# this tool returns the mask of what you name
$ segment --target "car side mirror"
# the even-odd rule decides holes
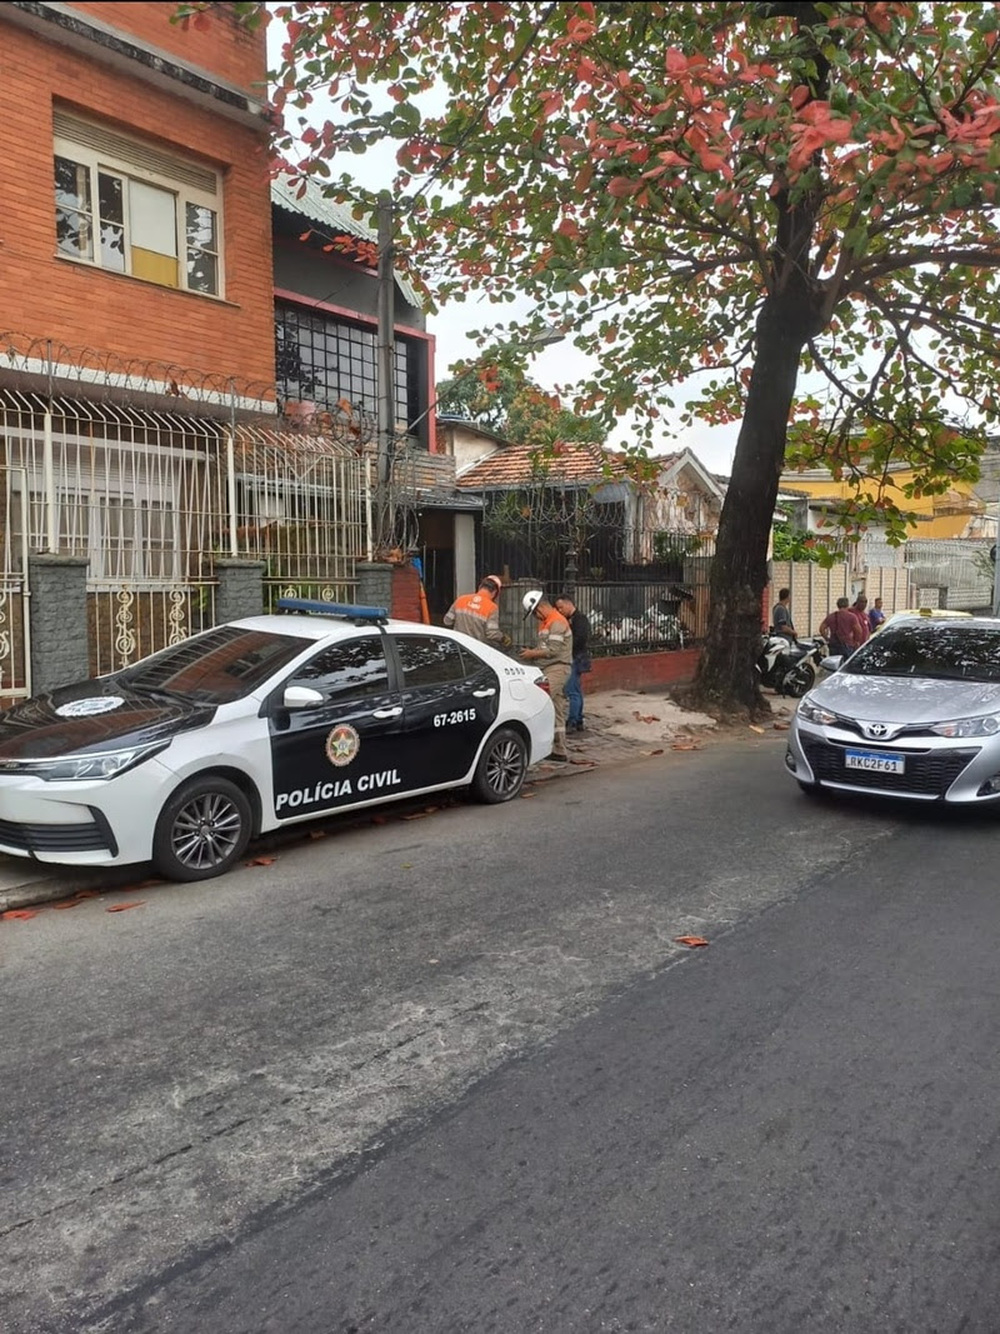
[[[324,703],[324,697],[320,692],[310,688],[298,686],[290,686],[285,689],[283,697],[283,707],[289,710],[303,709],[317,706]]]
[[[842,656],[837,655],[835,656],[828,656],[822,659],[819,665],[821,669],[826,672],[836,672],[840,667],[843,660]]]

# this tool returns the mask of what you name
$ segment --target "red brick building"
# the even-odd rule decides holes
[[[93,671],[108,671],[210,624],[224,604],[225,558],[238,555],[232,439],[249,421],[275,422],[273,290],[264,32],[238,26],[228,5],[213,5],[197,28],[172,23],[172,3],[22,3],[0,5],[0,95],[5,165],[0,190],[0,698],[20,694]]]
[[[90,347],[105,362],[153,362],[269,386],[274,377],[269,176],[263,103],[266,66],[263,29],[251,32],[235,24],[225,5],[212,7],[199,30],[172,24],[173,5],[162,3],[14,3],[0,5],[0,56],[5,167],[0,186],[0,331],[69,348]]]

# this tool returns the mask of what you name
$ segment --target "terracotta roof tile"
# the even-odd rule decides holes
[[[540,455],[536,447],[524,444],[507,446],[470,467],[457,478],[458,487],[465,489],[481,490],[514,488],[540,482],[579,486],[597,484],[625,474],[625,455],[585,443],[558,444],[552,456]]]

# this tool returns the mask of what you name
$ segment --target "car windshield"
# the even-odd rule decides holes
[[[984,682],[1000,682],[1000,627],[970,626],[962,622],[939,621],[922,625],[909,624],[886,628],[855,653],[841,670],[848,674],[917,677]]]
[[[147,690],[216,705],[227,703],[249,694],[302,652],[313,641],[303,637],[229,626],[222,626],[166,649],[116,674],[115,679],[134,690]]]

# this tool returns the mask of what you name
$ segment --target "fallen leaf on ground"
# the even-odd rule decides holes
[[[701,937],[690,935],[685,935],[674,938],[675,942],[693,948],[704,947],[709,945],[709,941]]]
[[[111,913],[116,913],[139,907],[144,905],[143,901],[134,901],[108,906],[105,911]]]
[[[790,726],[789,722],[776,721],[773,725],[774,730],[788,730]]]
[[[700,744],[694,741],[684,740],[678,740],[673,743],[672,750],[679,751],[696,751],[701,749]]]
[[[646,723],[659,722],[660,718],[654,715],[642,715],[637,711],[633,711],[633,717],[638,721]]]
[[[75,898],[51,902],[47,906],[54,910],[64,910],[74,908],[82,903],[83,899]]]
[[[276,857],[259,856],[251,859],[244,864],[248,867],[255,867],[259,866],[264,867],[273,865],[276,860]]]
[[[3,912],[2,917],[4,920],[8,919],[13,920],[27,920],[37,915],[39,910],[35,909],[16,909]]]
[[[536,792],[522,792],[520,795],[522,799],[530,799],[536,796]]]
[[[651,756],[660,755],[664,753],[663,747],[656,749],[640,752],[645,756]]]
[[[749,725],[749,730],[759,734],[764,734],[764,728],[756,725]]]
[[[441,807],[435,806],[429,806],[424,808],[424,813],[427,814],[435,813],[439,811]]]
[[[94,889],[83,889],[76,892],[74,898],[81,900],[99,897],[101,891]],[[160,881],[154,882],[145,882],[148,883],[164,883]]]
[[[426,818],[426,812],[419,812],[403,815],[401,818],[408,821],[416,820]]]
[[[370,817],[370,823],[377,825],[385,825],[388,821],[388,817],[381,815],[377,815]]]
[[[589,767],[595,767],[595,762],[591,760],[572,758],[569,762],[573,765]]]
[[[324,830],[311,830],[308,834],[309,840],[315,840],[325,838],[328,833]]]

